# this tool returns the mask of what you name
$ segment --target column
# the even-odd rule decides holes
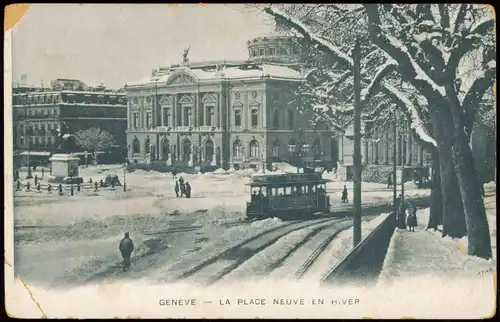
[[[160,107],[161,119],[161,126],[165,126],[164,121],[164,114],[165,112],[163,107]]]
[[[344,161],[344,137],[342,134],[339,138],[339,153],[338,160],[339,160],[342,165]]]
[[[400,160],[401,162],[401,143],[400,132],[397,130],[396,132],[397,134],[394,140],[393,144],[396,144],[396,166],[397,166],[401,165]],[[394,159],[394,156],[393,157]]]
[[[412,164],[412,145],[413,147],[412,141],[412,137],[410,129],[407,130],[406,150],[406,165],[411,166]]]
[[[379,141],[377,141],[374,145],[374,151],[375,157],[374,155],[375,161],[374,159],[374,164],[378,164],[379,162]]]
[[[364,155],[362,159],[363,161],[364,159],[364,164],[368,164],[369,162],[369,151],[368,147],[369,148],[367,139],[365,139],[364,142]]]
[[[128,102],[127,105],[127,129],[130,129],[131,127],[131,113],[130,102]]]
[[[216,166],[217,164],[217,144],[214,138],[213,143],[214,141],[214,147],[213,145],[214,150],[213,157],[211,162],[211,166]]]
[[[172,100],[172,112],[171,110],[172,116],[172,126],[174,129],[177,125],[177,98],[175,94],[173,94],[171,98]]]
[[[419,146],[418,151],[418,162],[421,167],[423,164],[423,157],[424,159],[423,155],[424,154],[423,152],[423,148]]]
[[[385,137],[385,145],[384,143],[385,149],[385,164],[388,165],[389,165],[389,159],[390,155],[389,152],[390,148],[389,135],[389,130],[386,130]]]

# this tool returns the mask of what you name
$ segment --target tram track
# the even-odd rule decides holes
[[[309,241],[314,237],[323,231],[331,228],[337,226],[343,222],[348,221],[348,219],[342,219],[336,221],[333,223],[320,223],[320,227],[315,228],[304,237],[302,237],[301,241],[297,243],[282,256],[276,261],[267,267],[266,271],[270,272],[274,270],[278,267],[282,265],[286,260],[288,258]],[[250,258],[274,244],[280,239],[298,230],[294,230],[260,247],[248,256],[238,259],[238,261],[227,267],[217,275],[211,278],[207,285],[210,285],[218,282],[242,265]],[[305,229],[309,227],[304,227],[299,229]],[[341,228],[342,231],[345,228]]]
[[[210,279],[210,281],[216,281],[231,272],[255,254],[274,244],[279,239],[295,231],[316,225],[319,225],[330,221],[334,221],[338,222],[338,219],[332,218],[328,218],[317,221],[313,223],[309,222],[290,222],[286,224],[275,227],[258,234],[235,245],[206,260],[178,276],[175,280],[183,280],[192,276],[220,260],[228,258],[237,257],[236,263],[231,264],[229,268],[225,268]],[[263,238],[276,233],[278,231],[278,234],[267,240],[264,244],[260,245],[255,249],[251,249],[251,252],[248,251],[248,247],[251,243],[256,242]],[[239,260],[238,256],[243,256],[243,260]]]

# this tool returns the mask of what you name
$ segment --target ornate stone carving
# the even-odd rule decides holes
[[[207,93],[203,95],[202,102],[205,103],[215,103],[216,101],[216,96],[211,93]]]
[[[168,95],[164,95],[160,97],[159,104],[162,105],[172,105],[172,98]]]

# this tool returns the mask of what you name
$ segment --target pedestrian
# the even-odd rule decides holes
[[[89,180],[89,184],[92,184],[93,182],[91,177]]]
[[[81,187],[80,186],[79,182],[77,185],[77,192],[80,192]]]
[[[22,190],[21,189],[21,184],[19,180],[17,180],[16,183],[16,191]]]
[[[94,192],[97,192],[98,190],[98,182],[96,182],[98,181],[94,182]]]
[[[34,180],[34,184],[37,185],[38,181],[38,177],[39,176],[35,175]]]
[[[348,192],[345,184],[344,187],[344,188],[342,192],[341,202],[344,203],[348,203]]]
[[[184,180],[182,176],[180,176],[179,180],[179,184],[182,186],[184,184]]]
[[[52,167],[50,167],[49,169],[49,173],[51,176],[52,172]]]
[[[172,170],[173,179],[174,177],[175,179],[177,174],[176,170]]]
[[[187,183],[186,181],[185,186],[186,194],[186,198],[190,198],[191,196],[191,187],[188,181]]]
[[[40,183],[38,183],[37,188],[37,192],[41,193],[39,192],[41,192],[41,187]]]
[[[30,182],[27,182],[26,185],[26,191],[30,191]]]
[[[387,188],[390,188],[392,185],[392,174],[389,174],[387,180]]]
[[[175,182],[174,192],[175,190],[176,197],[179,197],[179,184],[177,180]]]
[[[48,184],[47,190],[50,194],[52,189],[52,188],[51,184]]]
[[[44,177],[44,168],[42,168],[41,172],[41,176]]]
[[[134,249],[134,245],[132,240],[131,240],[129,236],[129,232],[125,232],[124,237],[120,242],[119,247],[119,249],[123,258],[123,271],[127,271],[129,269],[130,265],[130,261],[131,255]]]
[[[58,188],[59,194],[59,195],[63,195],[63,189],[62,184],[59,184]]]
[[[99,183],[99,185],[101,188],[104,187],[104,183],[102,179],[101,179]]]
[[[182,198],[185,194],[185,185],[184,183],[180,183],[180,197]]]

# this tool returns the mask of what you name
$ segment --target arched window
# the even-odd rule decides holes
[[[238,139],[236,139],[233,143],[233,157],[241,157],[242,155],[242,144],[240,140]]]
[[[279,128],[280,126],[280,111],[277,109],[276,109],[273,114],[273,124],[274,128]]]
[[[132,146],[133,146],[133,153],[136,154],[140,153],[140,142],[138,138],[134,138]]]
[[[145,148],[146,154],[150,153],[151,152],[150,149],[150,140],[149,135],[146,139],[145,144]]]
[[[250,157],[254,157],[255,158],[259,157],[259,146],[258,142],[255,139],[250,142]]]
[[[272,145],[272,156],[276,158],[278,158],[280,154],[280,144],[279,140],[275,139]]]
[[[164,138],[162,142],[162,160],[164,161],[168,160],[168,159],[170,152],[170,144],[168,139]]]
[[[210,162],[214,161],[213,160],[214,152],[214,144],[212,140],[210,139],[208,139],[205,143],[205,161]]]
[[[183,161],[188,161],[190,160],[191,152],[191,142],[189,139],[185,139],[183,142],[182,147],[183,147],[182,152],[183,157]]]

